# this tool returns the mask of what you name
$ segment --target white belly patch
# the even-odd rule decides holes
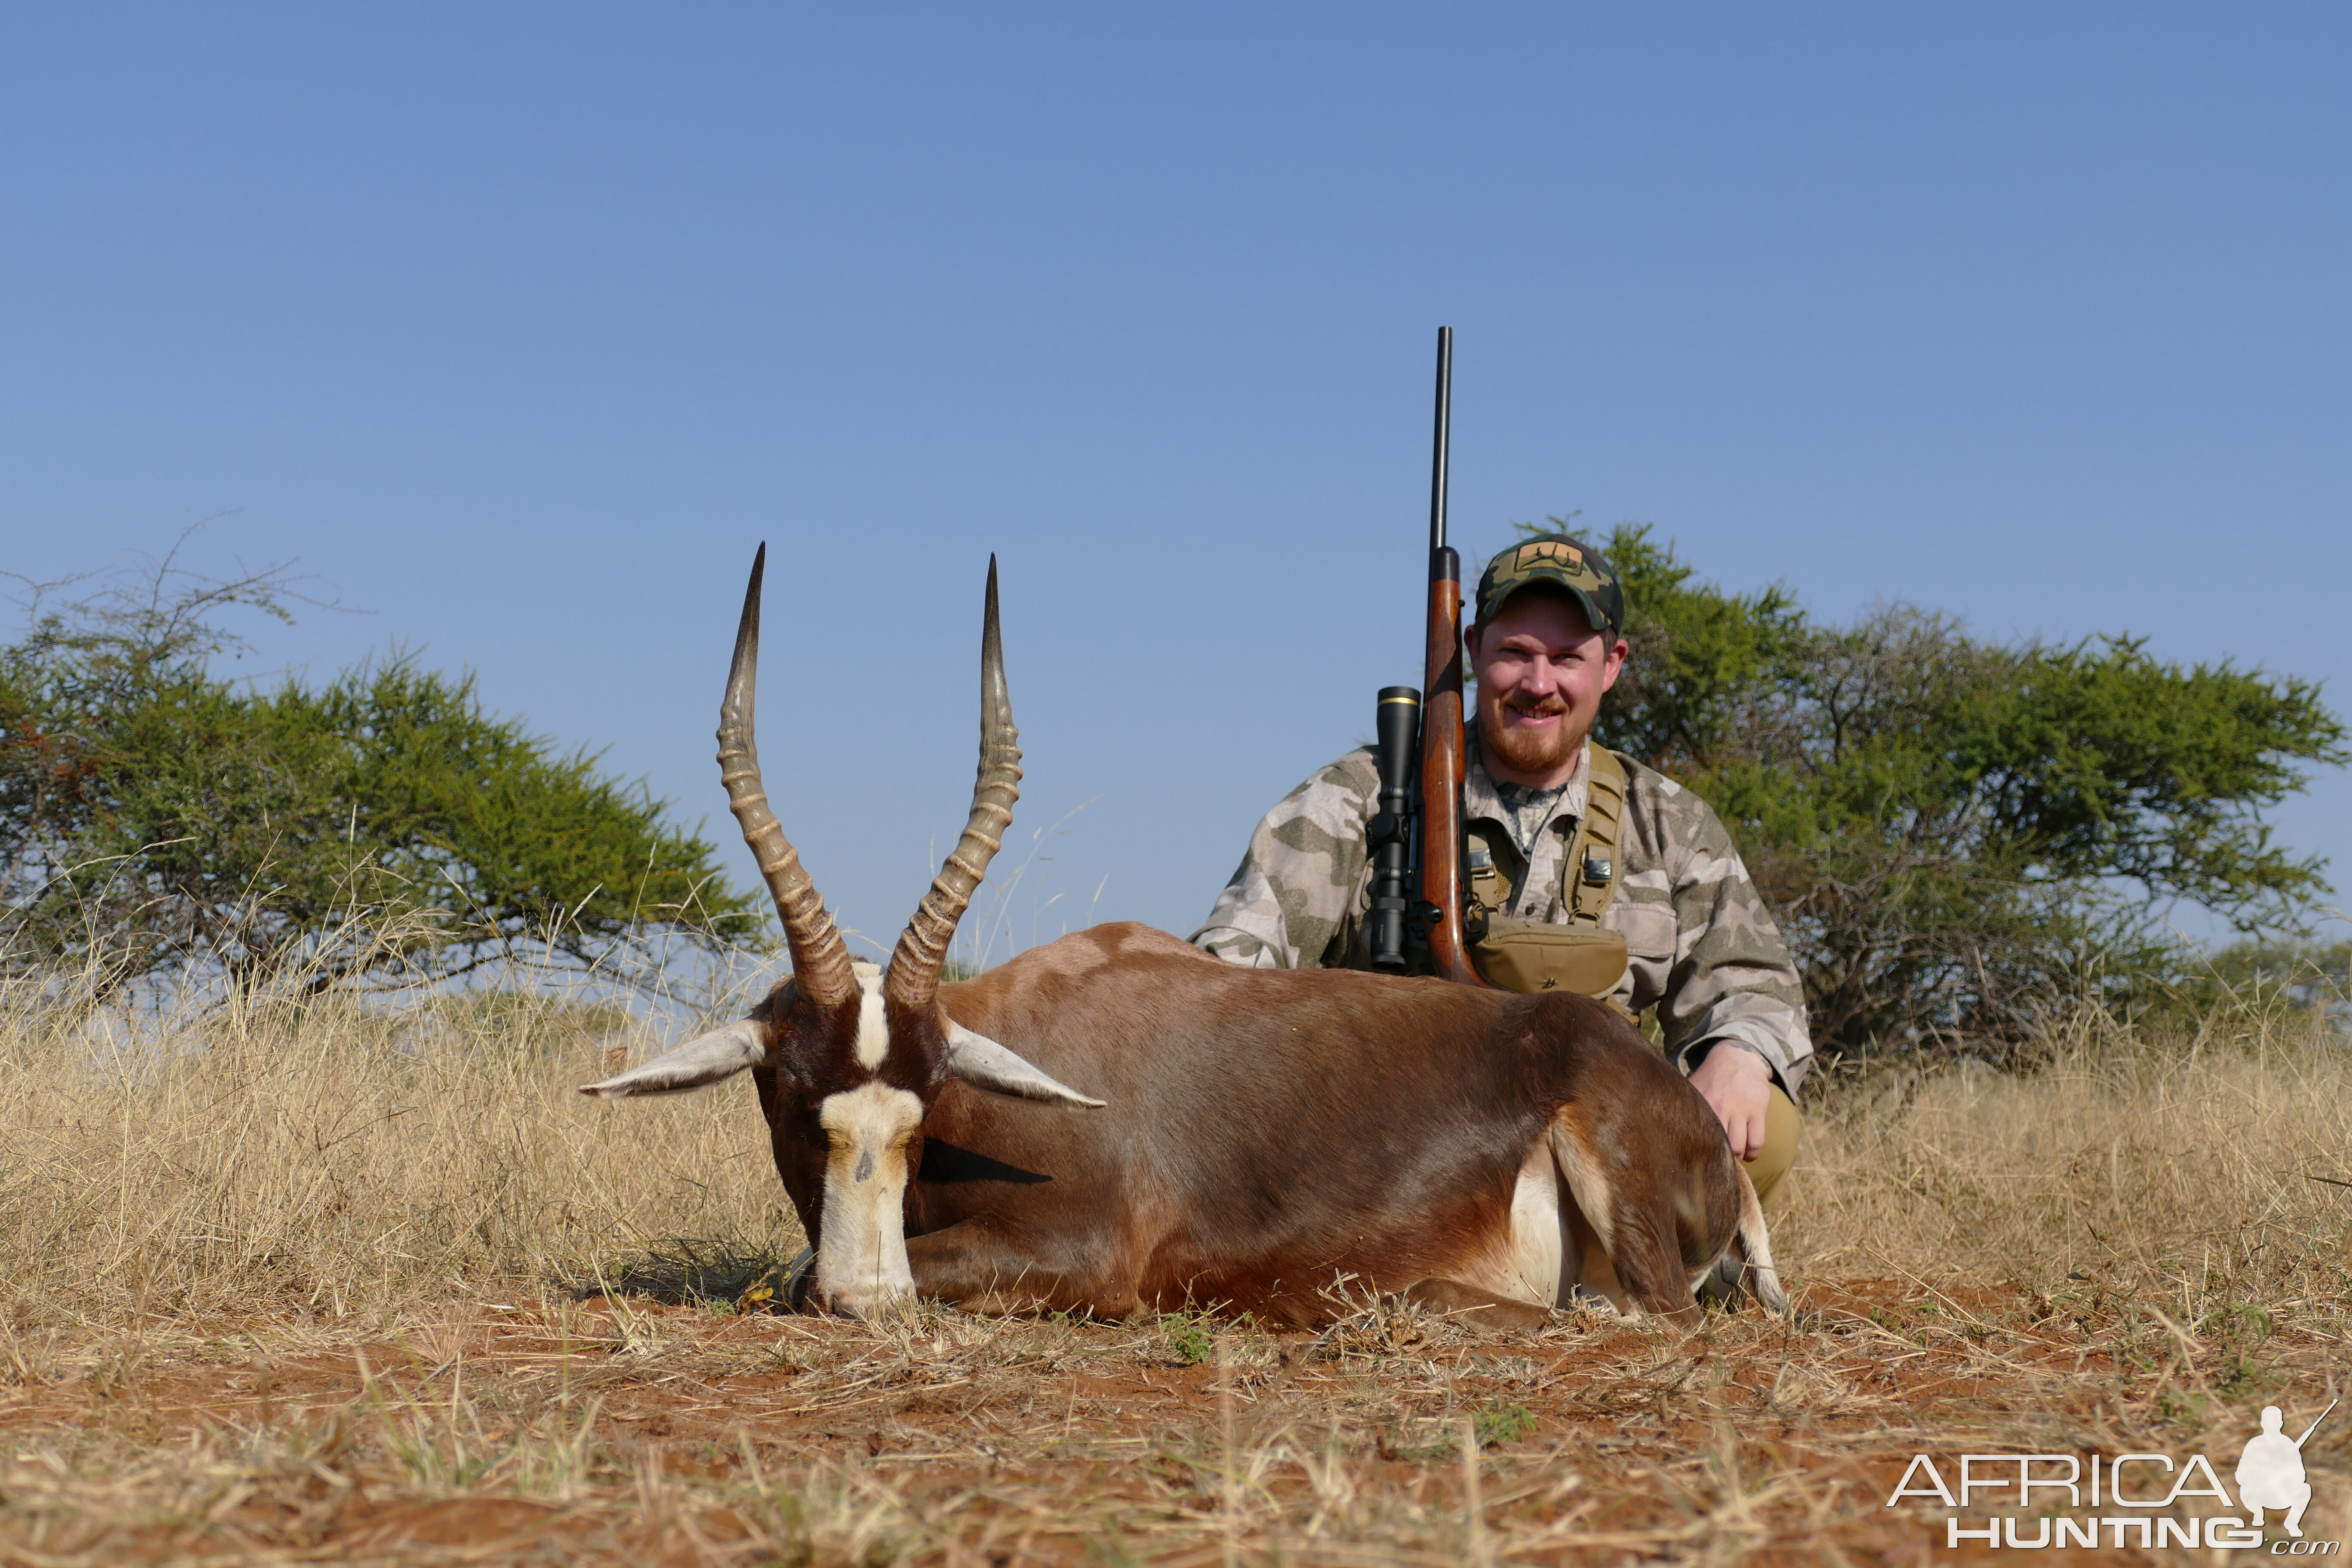
[[[1562,1205],[1568,1199],[1547,1139],[1539,1139],[1528,1153],[1516,1180],[1509,1212],[1508,1231],[1501,1247],[1488,1253],[1480,1266],[1464,1269],[1455,1276],[1459,1282],[1509,1299],[1548,1308],[1565,1304],[1576,1281],[1563,1272],[1569,1260]]]
[[[1511,1205],[1509,1268],[1513,1287],[1500,1293],[1547,1307],[1566,1305],[1569,1282],[1564,1276],[1566,1248],[1562,1184],[1546,1139],[1539,1139],[1531,1150],[1517,1179]]]

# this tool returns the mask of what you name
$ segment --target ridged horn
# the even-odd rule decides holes
[[[718,731],[718,757],[730,804],[778,910],[802,994],[818,1004],[836,1004],[856,994],[845,943],[798,856],[784,835],[764,793],[754,734],[754,716],[760,614],[765,552],[763,542],[755,557],[740,619]]]
[[[1017,731],[1013,720],[1001,649],[996,561],[992,553],[987,582],[982,647],[981,746],[972,806],[964,830],[898,941],[887,975],[886,993],[891,999],[909,1005],[923,1006],[934,1000],[950,942],[1011,821],[1022,774]]]

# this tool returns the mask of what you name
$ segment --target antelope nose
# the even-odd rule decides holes
[[[820,1312],[838,1316],[854,1318],[866,1316],[870,1310],[862,1292],[847,1288],[826,1289],[820,1287],[810,1290],[810,1304]]]
[[[822,1310],[835,1315],[860,1319],[871,1317],[912,1293],[902,1287],[894,1289],[886,1282],[877,1280],[871,1282],[852,1282],[831,1288],[812,1289],[811,1300]]]

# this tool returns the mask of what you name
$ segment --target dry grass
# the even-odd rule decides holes
[[[572,1009],[443,1005],[400,1017],[270,1009],[131,1029],[24,1006],[0,1018],[0,1563],[570,1561],[882,1563],[1910,1562],[1944,1552],[1939,1513],[1880,1507],[1911,1452],[2211,1450],[2223,1472],[2265,1398],[2315,1415],[2351,1364],[2352,1054],[2288,1015],[2231,1014],[2194,1037],[2154,1042],[2090,1017],[2056,1035],[2041,1073],[1857,1077],[1811,1101],[1808,1150],[1784,1194],[1776,1237],[1808,1319],[1717,1319],[1693,1340],[1575,1314],[1530,1340],[1490,1339],[1370,1302],[1315,1337],[1195,1318],[1135,1324],[974,1319],[927,1307],[872,1326],[593,1294],[626,1269],[730,1292],[796,1246],[747,1087],[672,1104],[594,1105],[572,1094],[622,1043]],[[2339,1412],[2311,1443],[2313,1537],[2346,1537],[2352,1423]],[[700,1237],[711,1267],[688,1279],[676,1237]]]
[[[2352,1284],[2352,1049],[2299,1010],[2243,1008],[2210,1017],[2192,1032],[2149,1038],[2092,1012],[2054,1026],[2041,1069],[2021,1077],[1951,1066],[1932,1079],[1903,1070],[1831,1087],[1811,1110],[1807,1153],[1788,1216],[1775,1232],[1814,1275],[1858,1271],[1931,1281],[1961,1275],[2049,1290],[2085,1269],[2121,1290],[2156,1294],[2190,1319],[2228,1301],[2259,1301],[2273,1311],[2345,1311]]]
[[[451,997],[389,1016],[334,1004],[303,1010],[276,1002],[228,1014],[144,1025],[110,1016],[80,1021],[22,1012],[0,1024],[0,1122],[11,1131],[0,1180],[0,1242],[7,1259],[7,1287],[20,1302],[46,1302],[77,1321],[244,1310],[267,1301],[339,1316],[511,1289],[515,1279],[581,1283],[660,1237],[705,1235],[796,1247],[799,1239],[763,1144],[747,1084],[706,1099],[608,1107],[582,1100],[575,1085],[604,1074],[606,1054],[651,1044],[604,1030],[620,1018],[554,1003],[498,1006]]]

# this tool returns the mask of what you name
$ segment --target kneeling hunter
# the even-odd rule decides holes
[[[1632,1015],[1654,1006],[1665,1050],[1717,1113],[1759,1194],[1768,1198],[1792,1160],[1799,1135],[1793,1100],[1811,1055],[1800,983],[1787,949],[1720,820],[1703,801],[1653,769],[1590,741],[1601,701],[1625,661],[1623,595],[1616,572],[1597,551],[1562,533],[1530,538],[1494,557],[1480,580],[1466,642],[1478,695],[1463,787],[1470,895],[1494,932],[1471,951],[1486,980],[1514,990],[1559,984],[1612,999]],[[1230,963],[1260,967],[1367,967],[1363,924],[1373,877],[1367,829],[1377,810],[1380,781],[1371,749],[1360,748],[1320,769],[1271,809],[1193,942]],[[1562,928],[1552,945],[1576,955],[1565,963],[1545,951],[1548,928]]]

